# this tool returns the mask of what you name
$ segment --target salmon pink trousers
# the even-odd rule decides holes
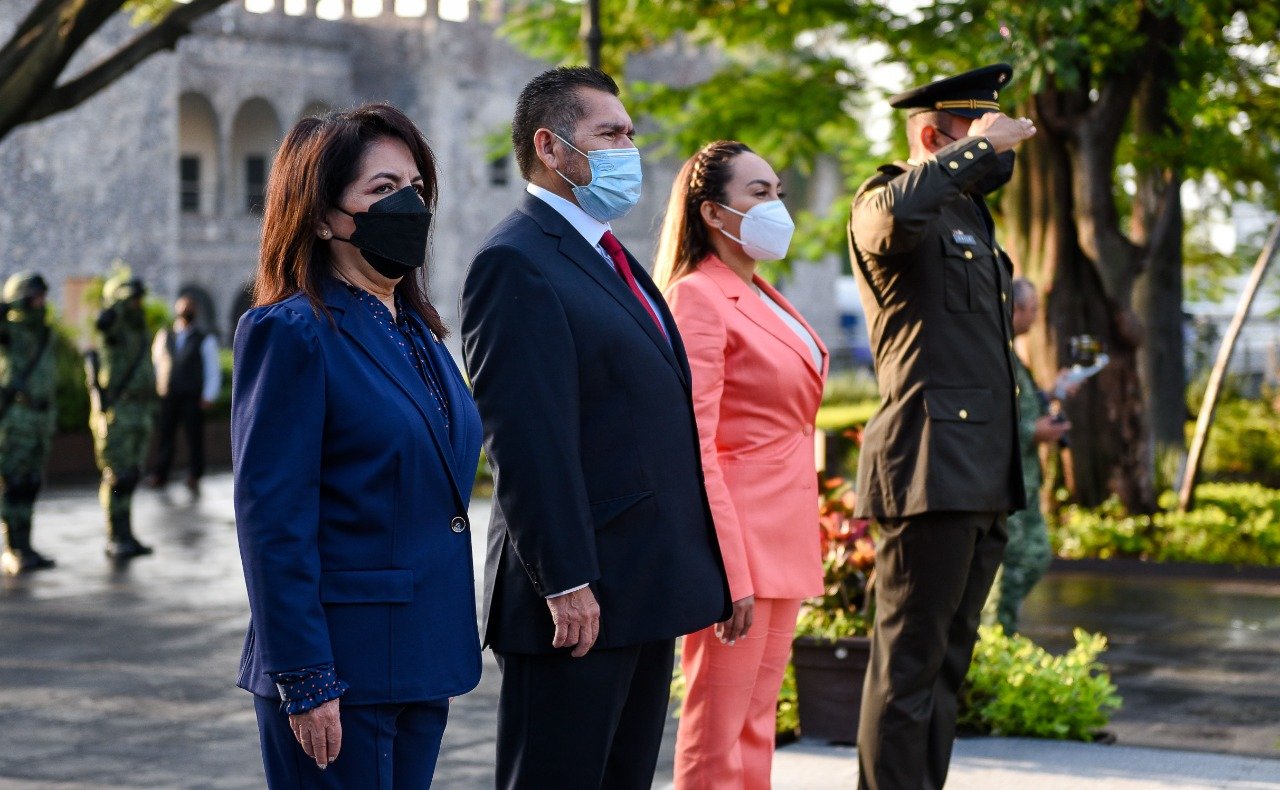
[[[755,600],[753,622],[747,635],[731,646],[722,644],[711,627],[683,637],[682,663],[688,689],[677,734],[674,780],[676,790],[767,790],[771,785],[771,768],[774,749],[777,698],[789,655],[801,599],[766,599]]]

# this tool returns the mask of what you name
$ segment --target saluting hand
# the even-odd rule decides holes
[[[998,154],[1012,149],[1025,140],[1036,134],[1036,127],[1029,118],[1013,119],[1001,113],[992,112],[985,114],[971,123],[968,136],[985,136]]]
[[[600,610],[594,595],[588,586],[576,591],[546,599],[555,627],[555,632],[552,642],[552,647],[576,646],[570,655],[578,659],[587,654],[597,640],[599,631]]]
[[[318,767],[323,770],[336,759],[341,748],[342,730],[339,712],[339,699],[334,699],[306,712],[289,716],[289,725],[304,752],[315,761]]]

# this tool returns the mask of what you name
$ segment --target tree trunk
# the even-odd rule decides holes
[[[1180,172],[1153,162],[1139,172],[1134,200],[1130,235],[1147,253],[1134,289],[1134,307],[1146,330],[1146,339],[1141,349],[1139,367],[1152,438],[1154,462],[1172,486],[1178,464],[1184,456],[1187,413],[1186,403],[1185,342],[1183,331],[1183,223],[1180,189],[1183,180]],[[1138,139],[1156,140],[1178,134],[1169,110],[1169,93],[1178,78],[1175,48],[1183,33],[1172,15],[1159,25],[1159,34],[1166,43],[1158,52],[1135,101],[1134,130]]]
[[[1044,295],[1042,312],[1031,334],[1031,366],[1041,384],[1050,383],[1060,368],[1070,365],[1070,337],[1086,333],[1099,339],[1112,360],[1106,369],[1064,406],[1073,424],[1067,482],[1076,502],[1093,507],[1114,493],[1134,513],[1154,511],[1155,497],[1144,402],[1138,374],[1138,351],[1142,337],[1140,324],[1130,305],[1137,250],[1121,233],[1109,195],[1114,173],[1114,130],[1091,130],[1085,127],[1090,102],[1087,85],[1068,92],[1050,88],[1032,100],[1039,132],[1022,150],[1022,166],[1006,195],[1004,218],[1011,249],[1024,274],[1037,283]]]

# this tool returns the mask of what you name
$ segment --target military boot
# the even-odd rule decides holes
[[[54,560],[44,556],[34,550],[30,544],[31,525],[14,519],[5,525],[7,542],[7,546],[0,558],[0,570],[9,575],[14,575],[51,568],[55,565]]]

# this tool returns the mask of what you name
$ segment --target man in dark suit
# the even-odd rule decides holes
[[[882,532],[877,554],[877,609],[859,731],[860,787],[881,790],[943,787],[954,737],[958,689],[970,663],[980,612],[1006,544],[1005,516],[1025,504],[1019,455],[1010,288],[1012,265],[995,241],[993,223],[983,198],[1012,176],[1013,147],[1035,133],[1031,120],[1013,120],[999,113],[998,96],[1012,69],[999,63],[893,96],[891,106],[913,110],[907,122],[911,159],[885,166],[861,187],[854,200],[849,228],[850,250],[867,319],[883,405],[866,427],[858,474],[858,515],[874,518]]]
[[[469,269],[461,299],[464,354],[484,426],[496,487],[485,574],[485,643],[495,650],[503,675],[499,707],[497,785],[504,788],[648,788],[652,782],[668,703],[675,637],[726,619],[730,613],[727,584],[705,494],[685,351],[667,306],[645,271],[614,237],[607,222],[628,212],[639,196],[640,173],[632,126],[612,78],[593,68],[560,68],[538,75],[520,93],[513,122],[513,145],[530,194],[483,242]]]

